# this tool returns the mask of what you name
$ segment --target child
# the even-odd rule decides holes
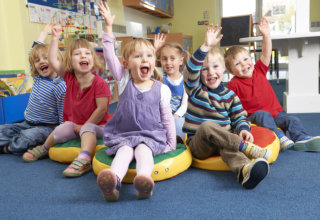
[[[29,56],[29,60],[31,67],[31,75],[33,78],[33,84],[28,104],[24,113],[25,121],[12,124],[5,124],[0,126],[0,153],[6,153],[21,154],[31,148],[43,143],[56,126],[62,123],[62,114],[65,90],[66,88],[65,82],[59,77],[48,62],[48,45],[43,44],[48,34],[51,34],[51,28],[52,24],[48,24],[41,32],[37,40],[33,44],[33,48]]]
[[[87,40],[83,39],[77,39],[72,41],[65,53],[65,64],[54,58],[58,52],[58,44],[62,31],[61,25],[57,25],[52,28],[53,34],[49,50],[49,62],[53,69],[63,77],[67,85],[63,113],[64,123],[58,126],[50,135],[44,144],[26,152],[23,156],[23,159],[28,162],[32,162],[47,156],[50,147],[57,143],[61,143],[80,138],[81,140],[81,151],[77,158],[70,164],[68,168],[63,171],[63,175],[69,177],[75,177],[80,176],[87,172],[91,169],[91,157],[96,145],[96,138],[103,138],[103,125],[107,122],[108,114],[108,109],[110,97],[110,91],[106,82],[94,72],[94,69],[100,68],[95,52]]]
[[[163,78],[163,82],[170,88],[171,92],[171,97],[170,104],[175,121],[177,137],[182,144],[186,134],[182,132],[182,127],[184,123],[184,116],[187,110],[187,106],[188,96],[184,88],[184,80],[182,72],[183,70],[184,61],[188,59],[187,51],[185,57],[183,49],[178,43],[173,42],[164,44],[165,38],[163,35],[157,34],[159,35],[155,35],[154,41],[154,45],[156,50],[159,55],[162,69],[165,73]]]
[[[100,13],[104,16],[105,24],[105,33],[103,33],[103,46],[105,59],[119,86],[119,100],[116,111],[113,118],[106,125],[104,131],[104,142],[106,146],[111,147],[105,152],[109,155],[115,155],[110,169],[101,170],[97,178],[97,182],[102,191],[104,198],[108,201],[118,201],[121,182],[127,171],[129,165],[134,158],[136,161],[136,167],[137,175],[134,179],[133,183],[136,190],[136,194],[139,199],[149,198],[152,194],[154,182],[151,176],[154,164],[153,160],[153,156],[172,150],[176,149],[176,135],[174,122],[170,107],[170,89],[165,85],[156,80],[160,77],[154,72],[155,64],[155,50],[152,44],[148,40],[142,39],[136,39],[127,43],[123,50],[123,56],[125,69],[120,64],[118,59],[115,55],[113,44],[115,39],[112,32],[112,26],[115,16],[112,15],[106,2],[99,2]],[[155,74],[152,80],[153,73]]]
[[[187,142],[194,157],[201,159],[205,159],[216,154],[220,154],[224,162],[228,165],[231,170],[237,174],[239,183],[246,189],[252,189],[265,178],[269,171],[269,166],[267,161],[271,154],[270,150],[261,148],[253,144],[253,137],[250,131],[250,124],[246,117],[246,112],[243,108],[239,99],[232,91],[224,87],[222,81],[225,69],[223,56],[218,49],[213,47],[221,40],[222,35],[218,36],[221,29],[216,26],[210,25],[206,32],[205,40],[203,44],[193,55],[187,63],[188,76],[186,81],[185,88],[189,96],[187,113],[183,129],[187,134]],[[251,158],[256,159],[252,163]]]
[[[226,66],[228,71],[235,76],[228,84],[228,88],[234,91],[239,97],[244,107],[248,113],[251,122],[274,131],[280,140],[280,148],[282,151],[290,148],[294,146],[294,150],[305,151],[320,151],[320,137],[311,137],[303,126],[300,120],[296,117],[290,116],[284,112],[282,107],[277,99],[275,94],[270,84],[266,78],[267,70],[268,70],[272,51],[272,41],[271,41],[269,24],[266,18],[264,17],[260,20],[259,29],[263,37],[262,48],[262,55],[255,65],[254,64],[248,51],[244,48],[236,46],[231,48],[226,52],[225,57]],[[289,133],[291,140],[284,134],[287,132]]]

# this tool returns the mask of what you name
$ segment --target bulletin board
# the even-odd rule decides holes
[[[98,6],[99,0],[44,0],[27,0],[27,6],[29,9],[29,16],[31,22],[44,23],[46,24],[51,22],[64,24],[68,22],[73,24],[71,25],[75,27],[84,26],[88,27],[92,29],[96,29],[97,21],[103,19],[99,12]]]
[[[238,45],[239,46],[250,46],[250,43],[240,43],[238,39],[252,36],[252,16],[251,14],[249,15],[238,16],[228,17],[222,17],[221,20],[221,28],[222,26],[221,34],[223,34],[223,37],[220,42],[220,47],[229,47]]]

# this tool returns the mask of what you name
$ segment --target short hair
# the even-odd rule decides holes
[[[211,48],[205,58],[204,62],[207,62],[208,58],[208,55],[210,55],[217,59],[224,67],[225,65],[224,57],[220,49],[215,47],[213,48]]]
[[[142,45],[144,45],[149,48],[153,51],[153,55],[156,56],[154,47],[149,40],[142,38],[137,38],[133,40],[128,42],[124,47],[122,51],[122,55],[124,60],[128,61],[131,54],[132,54],[136,51],[136,47],[138,47]],[[154,79],[159,81],[163,82],[162,75],[155,67],[154,72]]]
[[[183,60],[183,65],[180,66],[179,71],[182,72],[186,64],[190,57],[190,55],[188,51],[184,51],[182,46],[178,43],[174,42],[170,42],[165,44],[157,51],[157,57],[161,57],[161,53],[162,49],[166,48],[175,49],[176,49],[181,56],[181,57],[185,58]]]
[[[102,64],[100,59],[97,55],[94,49],[91,45],[90,42],[85,39],[81,38],[79,39],[75,39],[71,41],[66,50],[64,55],[65,59],[64,63],[65,65],[65,71],[68,72],[73,72],[72,61],[72,54],[74,50],[81,48],[86,48],[90,50],[93,58],[93,68],[96,69],[104,69],[104,67]]]
[[[228,72],[231,72],[232,61],[237,58],[235,57],[240,53],[245,52],[249,53],[248,50],[243,47],[239,46],[233,46],[227,50],[224,56],[225,61],[225,65]]]

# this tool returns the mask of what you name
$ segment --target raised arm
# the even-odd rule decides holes
[[[103,50],[104,58],[112,75],[113,75],[116,81],[120,81],[125,73],[124,66],[120,64],[120,62],[116,55],[115,56],[114,45],[115,37],[113,36],[112,27],[115,17],[115,15],[112,15],[107,3],[105,2],[100,2],[99,4],[100,12],[103,16],[105,21],[105,25],[102,42],[103,46]]]
[[[48,23],[43,29],[40,33],[38,37],[37,41],[40,42],[44,43],[47,37],[47,36],[52,34],[52,27],[56,24],[50,23]]]
[[[268,20],[264,17],[263,17],[260,22],[259,27],[258,25],[261,34],[263,38],[262,45],[262,55],[260,59],[264,65],[269,66],[271,57],[272,49],[272,42],[270,33],[270,29]]]
[[[65,69],[63,64],[62,62],[58,60],[58,47],[59,39],[62,33],[62,29],[61,25],[56,25],[52,27],[52,37],[51,42],[49,46],[48,59],[51,66],[56,73],[61,77],[63,77],[65,73]]]
[[[223,36],[220,32],[222,28],[223,27],[218,27],[218,25],[213,26],[213,24],[212,24],[207,28],[206,32],[205,39],[204,43],[200,46],[201,51],[206,52],[210,52],[208,51],[219,43]]]

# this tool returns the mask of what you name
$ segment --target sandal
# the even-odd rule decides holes
[[[152,192],[154,187],[154,182],[152,178],[147,176],[142,175],[138,175],[134,178],[133,182],[134,186],[136,189],[136,195],[138,199],[146,199],[152,196]]]
[[[29,162],[33,162],[39,159],[41,159],[48,156],[48,152],[45,150],[44,149],[42,145],[40,145],[36,147],[30,150],[30,149],[22,155],[24,161]]]
[[[71,164],[64,170],[62,174],[67,177],[77,177],[81,176],[85,173],[91,170],[91,162],[89,162],[83,159],[79,158],[75,158]]]

